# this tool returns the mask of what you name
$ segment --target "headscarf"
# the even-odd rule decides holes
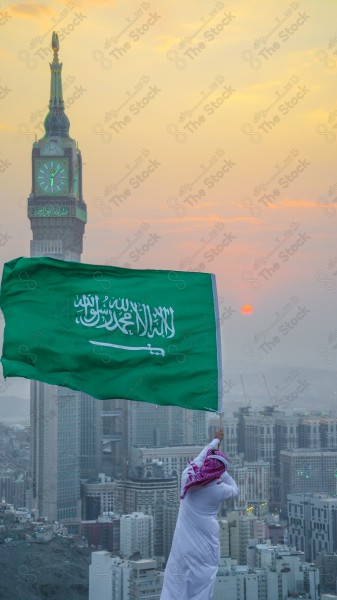
[[[230,464],[230,460],[227,455],[218,450],[215,450],[211,448],[207,452],[205,460],[202,466],[200,467],[195,463],[193,461],[189,463],[192,467],[188,475],[181,497],[182,500],[190,488],[196,486],[204,486],[216,479],[219,479],[223,473],[227,470],[228,465]]]

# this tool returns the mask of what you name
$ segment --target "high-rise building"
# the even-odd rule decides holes
[[[322,419],[313,417],[311,418],[301,418],[299,425],[299,447],[304,448],[317,449],[321,448],[320,420]]]
[[[257,517],[251,511],[244,512],[236,510],[237,511],[232,511],[227,514],[227,519],[229,528],[230,542],[230,557],[236,559],[240,565],[247,565],[247,548],[249,540],[255,538],[256,525]]]
[[[9,470],[0,473],[0,500],[4,498],[8,504],[13,504],[13,491],[14,471],[11,469],[7,469]]]
[[[299,436],[298,431],[299,417],[290,415],[278,416],[275,421],[275,448],[276,454],[275,475],[280,477],[280,454],[281,450],[289,450],[299,447]]]
[[[333,553],[337,551],[337,496],[332,497],[327,494],[315,493],[309,494],[289,494],[287,499],[289,538],[289,543],[304,553],[306,560],[312,561],[316,559],[318,553],[323,552],[327,554]]]
[[[131,402],[124,399],[103,400],[100,416],[100,420],[102,447],[100,469],[108,475],[114,478],[128,477],[129,459],[130,439],[128,431],[128,417]]]
[[[315,564],[319,570],[320,576],[321,592],[335,593],[337,588],[337,553],[326,553],[324,550],[322,553],[318,552],[316,556]]]
[[[224,436],[221,448],[230,458],[238,453],[238,419],[234,417],[229,417],[224,420],[222,427],[224,434]]]
[[[152,447],[191,445],[204,445],[208,442],[207,425],[207,411],[196,411],[188,410],[178,406],[163,406],[150,403],[142,403],[129,401],[129,446]]]
[[[101,470],[101,453],[102,447],[101,443],[102,437],[101,419],[102,405],[103,401],[99,401],[84,393],[81,393],[80,398],[80,478],[85,480],[88,479],[96,478],[99,470]]]
[[[220,553],[220,557],[230,557],[230,537],[229,524],[227,519],[221,517],[218,518],[219,528],[219,535]]]
[[[308,448],[314,450],[337,449],[337,419],[316,416],[286,415],[272,407],[267,407],[259,413],[238,414],[238,441],[242,438],[242,427],[244,422],[244,453],[246,461],[264,460],[270,462],[270,499],[273,506],[278,507],[282,504],[284,509],[286,494],[293,490],[284,491],[281,479],[281,459],[283,451],[295,451],[302,448],[306,453]],[[332,492],[330,488],[317,488],[309,491],[326,491]],[[304,489],[296,491],[308,491]]]
[[[280,413],[271,408],[261,414],[252,414],[244,417],[245,435],[245,461],[252,462],[259,460],[268,461],[270,465],[270,499],[273,504],[278,504],[279,500],[279,481],[277,477],[277,457],[276,450],[275,427],[276,416]]]
[[[298,447],[316,449],[337,449],[337,418],[330,417],[320,414],[306,416],[300,415],[298,419]]]
[[[146,478],[119,480],[116,481],[116,491],[115,510],[120,514],[129,514],[133,512],[142,512],[147,515],[152,515],[154,519],[154,555],[160,557],[168,557],[167,553],[172,541],[178,509],[177,486],[177,480],[175,477],[171,478],[157,477],[158,478]],[[168,514],[168,510],[175,511],[175,515]],[[164,525],[166,519],[166,527]]]
[[[103,512],[114,512],[114,491],[117,484],[104,474],[100,473],[97,481],[88,481],[81,484],[82,512],[82,519],[87,520],[97,519]]]
[[[51,75],[49,110],[44,122],[45,135],[34,142],[32,152],[32,188],[28,201],[28,215],[32,230],[31,257],[48,256],[64,260],[80,261],[83,245],[83,237],[87,214],[82,192],[82,164],[81,153],[74,139],[69,136],[69,120],[64,110],[61,73],[62,67],[58,57],[59,46],[58,37],[54,31],[52,38],[53,60],[50,65]],[[39,513],[51,520],[65,521],[69,524],[80,521],[80,482],[81,468],[86,474],[94,470],[92,458],[94,440],[88,434],[85,412],[89,412],[90,424],[96,408],[90,405],[96,401],[65,387],[53,386],[36,381],[31,381],[31,462],[33,493]],[[62,326],[67,327],[67,305],[59,306],[58,316]],[[64,386],[68,382],[65,375]]]
[[[284,512],[287,507],[287,494],[304,494],[318,492],[328,493],[330,495],[336,494],[337,490],[337,451],[329,450],[301,449],[285,450],[281,451],[281,507]]]
[[[258,460],[254,462],[245,462],[241,459],[241,464],[237,462],[232,464],[230,471],[240,490],[240,495],[235,501],[235,506],[238,508],[245,508],[249,505],[258,506],[264,504],[267,506],[270,498],[270,465],[268,461]]]
[[[154,554],[153,539],[153,516],[138,512],[134,512],[120,517],[120,548],[121,552],[125,558],[129,558],[136,553],[140,553],[142,559],[146,559],[153,558]]]
[[[276,456],[275,433],[275,415],[260,415],[253,415],[245,417],[245,460],[249,462],[254,462],[260,459],[270,462],[271,475],[275,475]]]
[[[129,429],[130,435],[129,440],[130,446],[147,446],[152,447],[172,445],[179,445],[184,443],[184,419],[183,417],[184,409],[180,407],[156,405],[152,403],[140,403],[131,401],[129,415]]]
[[[322,418],[320,422],[320,426],[321,446],[323,448],[337,449],[337,418]]]
[[[246,451],[245,434],[245,419],[251,415],[251,409],[249,405],[245,406],[240,406],[236,412],[234,412],[234,416],[237,420],[237,449],[238,453],[243,453],[244,455]]]

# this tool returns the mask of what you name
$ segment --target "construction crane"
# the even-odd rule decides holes
[[[274,400],[269,389],[266,379],[264,375],[262,375],[267,392],[271,403],[271,405],[267,407],[265,407],[269,413],[273,412],[278,405],[277,402],[277,397],[274,396]]]
[[[242,387],[244,396],[246,403],[246,408],[249,409],[251,405],[251,401],[252,400],[248,399],[247,394],[245,388],[243,377],[244,376],[240,375]]]

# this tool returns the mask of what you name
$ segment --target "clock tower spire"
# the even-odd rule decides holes
[[[87,218],[86,207],[82,193],[82,164],[81,153],[75,140],[69,136],[70,122],[64,110],[61,73],[63,64],[59,62],[59,42],[57,33],[53,31],[52,38],[53,60],[50,64],[51,76],[49,110],[44,122],[45,133],[42,138],[34,142],[32,152],[32,189],[28,202],[28,215],[30,219],[33,236],[31,243],[31,256],[50,256],[61,259],[79,261],[83,248],[83,239],[84,229]]]
[[[63,137],[69,137],[69,132],[70,122],[64,111],[64,105],[62,87],[62,79],[61,75],[62,69],[62,63],[59,62],[58,54],[59,48],[59,42],[57,33],[53,32],[52,37],[53,61],[50,65],[51,73],[50,99],[49,104],[49,112],[45,119],[44,123],[46,135],[49,136],[57,135]]]

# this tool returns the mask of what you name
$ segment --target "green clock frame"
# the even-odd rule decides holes
[[[45,158],[35,158],[35,194],[42,196],[63,196],[69,194],[69,162],[67,158],[59,157],[47,157]]]
[[[76,197],[79,198],[79,170],[77,165],[76,164],[74,168],[73,181],[73,192]]]

